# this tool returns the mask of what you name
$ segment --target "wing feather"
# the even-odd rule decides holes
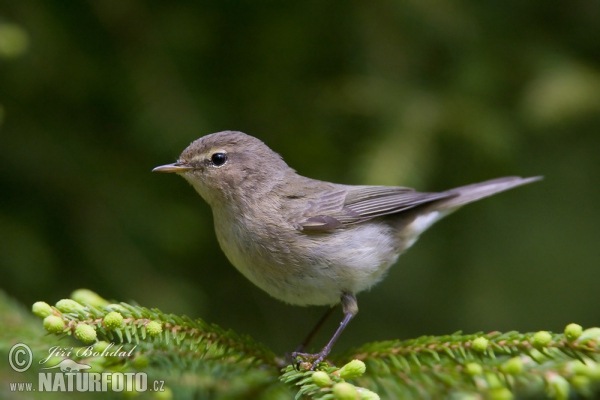
[[[310,200],[296,225],[300,230],[317,231],[329,231],[350,224],[360,223],[377,217],[400,212],[428,202],[455,196],[455,194],[447,193],[427,193],[417,192],[413,189],[402,187],[374,186],[345,186],[340,189],[333,190],[326,192],[317,199]]]

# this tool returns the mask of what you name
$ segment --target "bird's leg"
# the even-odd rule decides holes
[[[337,307],[332,305],[327,311],[321,318],[298,347],[296,349],[293,353],[300,353],[305,351],[308,346],[312,341],[316,335],[321,329],[325,323],[331,316],[333,312]]]
[[[319,363],[325,360],[331,351],[333,346],[352,318],[357,314],[358,310],[357,301],[355,295],[352,293],[343,293],[341,299],[342,308],[345,316],[334,334],[327,344],[320,352],[313,354],[296,352],[292,353],[292,357],[295,358],[299,356],[308,359],[312,361],[312,366],[311,370],[314,370]]]

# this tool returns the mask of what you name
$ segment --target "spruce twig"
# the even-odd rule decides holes
[[[209,394],[213,397],[252,394],[257,398],[268,393],[289,397],[289,392],[278,380],[297,390],[296,398],[335,399],[349,398],[378,399],[378,393],[387,398],[479,398],[502,399],[520,395],[565,399],[573,392],[588,397],[600,393],[600,367],[595,360],[599,353],[600,328],[583,329],[577,324],[569,324],[563,333],[538,332],[534,333],[499,332],[468,334],[456,333],[440,337],[428,336],[402,341],[397,340],[370,343],[331,358],[333,362],[346,365],[339,369],[323,363],[310,372],[311,365],[300,360],[300,368],[290,365],[279,374],[278,367],[283,361],[265,346],[247,337],[206,322],[125,303],[111,303],[88,291],[75,291],[71,299],[60,300],[54,307],[40,301],[33,305],[34,314],[43,317],[46,331],[62,336],[73,336],[88,346],[79,359],[87,362],[98,371],[144,370],[156,377],[170,377],[172,386]],[[115,343],[123,349],[117,357],[105,354]]]

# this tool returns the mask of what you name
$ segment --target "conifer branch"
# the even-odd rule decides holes
[[[477,398],[504,399],[523,394],[564,400],[573,393],[588,397],[600,393],[600,366],[594,361],[600,352],[600,328],[583,329],[577,324],[568,324],[563,334],[541,331],[536,333],[500,332],[468,334],[456,333],[440,337],[428,336],[402,341],[398,340],[370,343],[331,358],[344,367],[338,369],[322,362],[313,373],[310,364],[299,358],[296,365],[289,365],[280,373],[277,368],[284,362],[265,346],[249,338],[198,319],[192,319],[125,303],[110,303],[86,289],[73,292],[72,299],[59,300],[54,307],[40,301],[33,305],[33,313],[43,318],[46,331],[62,336],[72,336],[88,346],[78,359],[90,364],[96,371],[142,369],[157,377],[179,379],[174,385],[198,391],[218,392],[226,395],[275,392],[289,397],[289,388],[296,387],[296,398],[334,399],[355,398],[367,399],[390,398]],[[115,344],[120,344],[118,358],[110,352]]]

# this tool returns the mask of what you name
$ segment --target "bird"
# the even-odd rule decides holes
[[[436,222],[464,205],[513,188],[540,180],[540,176],[528,177],[508,176],[437,192],[420,192],[408,187],[339,184],[304,177],[288,166],[281,156],[257,138],[238,131],[223,131],[204,136],[194,141],[181,153],[176,162],[154,168],[153,172],[174,173],[187,180],[212,209],[215,233],[221,248],[232,265],[250,281],[273,297],[291,305],[306,306],[333,306],[341,304],[344,317],[331,338],[318,353],[304,353],[305,348],[328,316],[330,310],[291,357],[312,361],[312,369],[327,359],[334,344],[358,311],[357,294],[370,288],[383,279],[398,257],[415,243],[421,234]]]

